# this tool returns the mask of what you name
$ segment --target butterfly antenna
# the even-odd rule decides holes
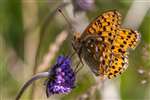
[[[70,22],[63,12],[59,7],[58,10],[58,11],[64,18],[69,25],[70,26],[72,26],[71,22]]]

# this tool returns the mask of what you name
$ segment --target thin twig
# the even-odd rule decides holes
[[[64,30],[65,31],[63,31],[60,33],[59,34],[56,38],[55,42],[52,44],[50,44],[48,53],[44,56],[44,58],[42,62],[38,67],[37,72],[42,72],[48,69],[51,65],[51,63],[53,59],[57,53],[61,45],[63,44],[64,40],[66,40],[67,36],[68,36],[68,32]]]
[[[19,100],[22,95],[29,85],[30,85],[35,81],[42,78],[48,78],[49,76],[49,72],[41,72],[43,73],[39,73],[35,75],[29,80],[26,82],[25,83],[22,87],[18,93],[16,97],[16,100]]]

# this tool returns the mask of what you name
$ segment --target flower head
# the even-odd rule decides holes
[[[74,12],[83,11],[88,11],[93,9],[94,7],[95,0],[72,0],[74,8]]]
[[[57,63],[54,65],[50,71],[50,75],[48,80],[47,83],[46,92],[48,97],[53,94],[60,94],[67,93],[71,92],[71,91],[75,86],[75,74],[72,68],[71,67],[71,62],[70,58],[62,56],[59,56],[57,59]]]

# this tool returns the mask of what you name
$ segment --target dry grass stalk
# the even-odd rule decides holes
[[[38,72],[41,72],[46,70],[53,64],[51,63],[54,58],[59,50],[61,45],[62,45],[64,40],[67,38],[68,34],[68,32],[64,30],[64,31],[61,32],[56,38],[55,42],[49,46],[49,51],[48,52],[44,57],[42,62],[39,66],[38,68]]]

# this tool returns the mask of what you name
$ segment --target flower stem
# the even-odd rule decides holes
[[[26,82],[25,83],[20,90],[17,95],[15,100],[19,100],[25,90],[26,90],[29,85],[31,85],[31,83],[32,83],[36,80],[43,78],[48,78],[50,73],[48,72],[42,72],[40,73],[39,73],[35,75],[30,79]]]
[[[32,72],[33,76],[37,71],[37,68],[39,64],[40,49],[41,49],[42,44],[46,31],[47,27],[50,23],[51,20],[57,12],[57,9],[54,10],[54,11],[47,16],[42,25],[40,32],[39,41],[36,53],[35,58],[35,60],[33,68],[33,74]],[[34,83],[31,90],[31,99],[35,98],[34,97],[35,87],[36,87]],[[62,4],[57,7],[59,8],[63,8],[67,6],[69,4],[67,3],[62,3]]]

